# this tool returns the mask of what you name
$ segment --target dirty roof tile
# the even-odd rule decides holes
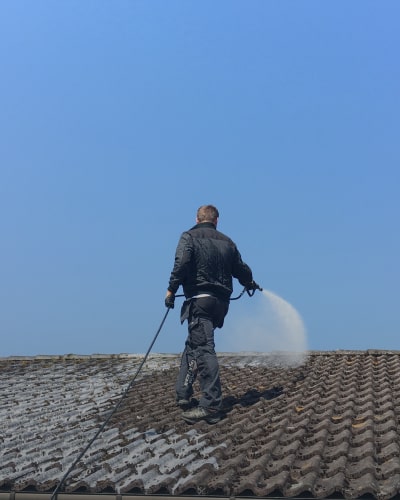
[[[224,397],[225,418],[214,426],[201,421],[191,427],[183,421],[174,400],[174,386],[179,364],[178,355],[151,355],[139,377],[106,427],[68,477],[64,490],[71,492],[135,494],[247,496],[297,496],[358,498],[367,495],[384,500],[400,495],[400,441],[398,430],[400,415],[400,353],[396,351],[337,351],[310,353],[302,366],[288,366],[279,355],[225,353],[219,355]],[[0,490],[51,492],[79,454],[96,433],[116,405],[144,357],[136,355],[72,356],[0,358]]]

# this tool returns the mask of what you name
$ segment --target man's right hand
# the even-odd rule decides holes
[[[174,307],[175,296],[172,292],[168,291],[167,292],[165,299],[165,306],[168,308],[173,309]]]
[[[249,291],[253,291],[258,290],[262,291],[262,289],[254,280],[252,281],[246,285],[246,290]]]

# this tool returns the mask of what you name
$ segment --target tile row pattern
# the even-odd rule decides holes
[[[223,385],[225,418],[215,426],[202,422],[189,426],[182,420],[174,399],[174,386],[179,363],[178,356],[153,355],[106,429],[72,473],[66,484],[66,491],[180,495],[265,496],[295,497],[301,494],[323,499],[333,495],[356,499],[366,494],[384,500],[400,495],[400,439],[398,433],[400,413],[400,353],[381,351],[311,352],[302,366],[288,366],[267,355],[220,354],[221,377]],[[48,359],[0,359],[0,489],[51,491],[78,454],[94,434],[116,403],[141,360],[139,355]]]

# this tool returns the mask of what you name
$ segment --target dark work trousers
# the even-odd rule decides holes
[[[229,301],[219,299],[211,296],[190,299],[184,302],[181,313],[181,323],[188,319],[188,334],[181,360],[181,364],[176,386],[177,400],[184,399],[190,400],[193,393],[193,384],[197,376],[199,381],[202,394],[199,405],[205,408],[219,409],[222,402],[222,396],[218,360],[215,352],[214,333],[215,328],[221,328],[229,308]]]

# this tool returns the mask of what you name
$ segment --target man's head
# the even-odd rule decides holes
[[[196,223],[210,222],[217,226],[218,219],[219,215],[218,209],[214,206],[212,205],[202,205],[197,211]]]

